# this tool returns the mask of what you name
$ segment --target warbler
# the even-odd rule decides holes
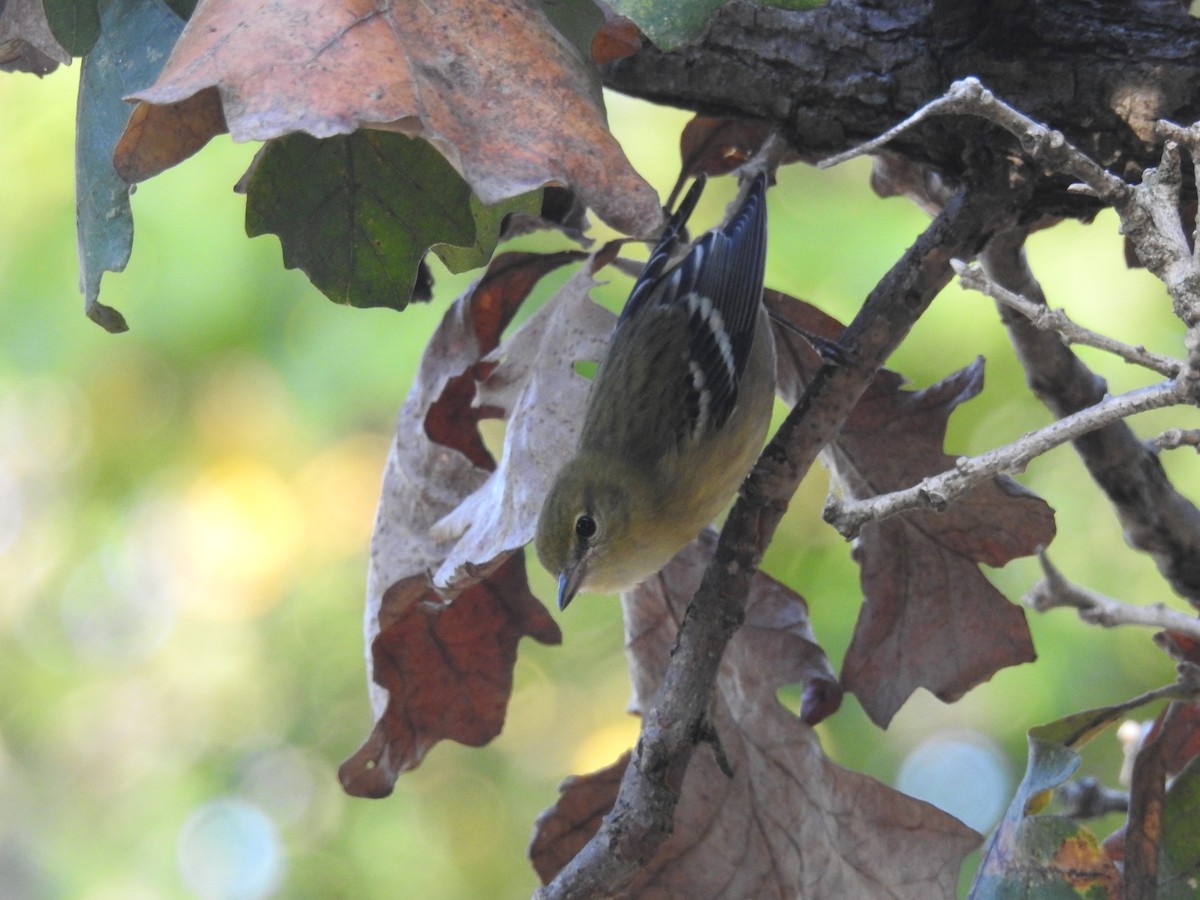
[[[575,454],[560,470],[546,498],[537,524],[536,549],[542,564],[558,578],[558,606],[564,610],[579,590],[614,592],[630,588],[662,568],[674,554],[697,535],[729,501],[761,451],[771,415],[775,380],[775,347],[762,297],[766,242],[766,175],[758,174],[727,224],[707,232],[688,248],[683,231],[704,187],[701,175],[671,218],[625,304],[591,387]]]

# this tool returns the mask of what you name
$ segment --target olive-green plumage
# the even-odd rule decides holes
[[[671,252],[702,187],[698,183],[676,214],[633,291],[593,382],[575,456],[560,471],[545,501],[537,527],[536,548],[543,565],[559,578],[559,604],[564,607],[579,589],[611,592],[631,587],[658,570],[718,514],[738,488],[761,449],[770,419],[774,392],[775,352],[769,324],[761,299],[765,238],[765,179],[760,175],[727,226],[704,235],[677,266],[669,268]]]

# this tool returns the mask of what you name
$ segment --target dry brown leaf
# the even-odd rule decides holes
[[[977,564],[1000,566],[1049,544],[1054,535],[1053,509],[1009,478],[999,477],[971,490],[942,512],[915,511],[864,526],[856,542],[855,555],[860,567],[865,602],[843,664],[843,684],[857,695],[873,720],[884,726],[917,687],[925,687],[945,702],[953,701],[1004,667],[1036,659],[1023,608],[1008,601],[984,576]],[[900,489],[953,466],[954,459],[941,451],[948,417],[958,404],[975,396],[982,387],[982,359],[925,390],[908,392],[877,380],[859,402],[830,452],[838,478],[848,496],[861,498]]]
[[[827,659],[812,638],[800,598],[763,574],[756,575],[748,602],[746,625],[735,634],[722,661],[713,704],[713,723],[734,775],[727,778],[706,748],[694,753],[684,779],[672,834],[626,892],[639,898],[792,897],[852,897],[929,898],[952,897],[961,860],[980,841],[980,836],[947,814],[825,759],[814,731],[778,704],[776,688],[803,678],[833,681]],[[674,559],[663,572],[623,598],[635,708],[649,702],[660,686],[680,622],[715,546],[715,536],[708,532]],[[614,768],[565,783],[558,805],[540,818],[531,852],[543,880],[550,879],[598,825],[601,810],[611,807],[623,766],[620,760]],[[787,631],[775,627],[782,609],[800,613]]]
[[[724,175],[734,171],[756,153],[773,130],[772,124],[741,119],[697,116],[687,123],[680,136],[680,153],[682,164],[681,178],[703,174],[710,176]]]
[[[227,125],[234,140],[264,140],[300,130],[322,138],[364,127],[388,128],[423,137],[435,145],[464,177],[482,203],[490,205],[555,181],[570,185],[601,218],[622,231],[646,236],[661,224],[661,206],[652,188],[635,172],[607,127],[594,68],[553,28],[534,0],[426,0],[420,3],[390,3],[377,0],[204,0],[193,14],[157,81],[134,99],[157,105],[177,104],[213,86],[219,91]],[[125,173],[139,180],[156,173],[172,156],[154,144],[176,145],[178,135],[142,133],[119,147]],[[193,143],[199,128],[187,125]]]
[[[1054,536],[1053,509],[1012,480],[1001,476],[970,491],[943,512],[915,511],[865,526],[856,541],[855,558],[860,565],[864,604],[843,665],[842,685],[856,694],[874,722],[884,726],[917,687],[925,687],[949,703],[1003,667],[1035,659],[1024,611],[1004,598],[979,570],[978,563],[999,566],[1048,544]],[[951,467],[955,459],[941,450],[948,417],[958,404],[977,395],[982,386],[982,360],[923,391],[902,391],[903,378],[886,370],[879,372],[824,455],[847,496],[860,499],[904,488]],[[794,403],[821,361],[800,336],[777,326],[781,393]],[[823,337],[838,338],[842,328],[835,320],[791,298],[768,291],[773,316]]]
[[[601,359],[616,316],[589,299],[589,291],[595,285],[591,264],[584,266],[488,359],[489,373],[479,386],[479,405],[506,411],[507,424],[501,461],[489,478],[435,525],[432,532],[440,539],[457,541],[434,576],[434,582],[441,588],[452,592],[493,560],[532,541],[540,508],[552,479],[575,445],[591,382],[574,372],[575,361]]]
[[[627,750],[616,762],[601,770],[580,776],[570,776],[559,785],[559,800],[537,818],[529,851],[530,861],[543,883],[547,883],[581,850],[600,827],[602,819],[612,808],[631,755]]]
[[[496,570],[467,587],[449,603],[420,574],[393,585],[385,592],[378,614],[380,631],[371,644],[373,682],[386,692],[386,704],[365,744],[338,769],[344,789],[351,795],[374,798],[389,796],[399,774],[418,765],[434,743],[447,738],[469,746],[482,746],[501,732],[511,691],[517,642],[526,635],[544,643],[558,643],[562,637],[557,624],[527,586],[523,551],[508,556]]]
[[[482,359],[498,345],[500,336],[535,283],[549,271],[582,256],[571,252],[551,256],[514,252],[496,257],[483,279],[452,306],[431,339],[400,416],[385,471],[368,572],[366,632],[375,727],[363,748],[344,764],[341,775],[347,790],[365,796],[386,796],[399,772],[417,766],[432,743],[445,737],[480,744],[498,732],[509,693],[516,641],[525,633],[545,643],[560,640],[559,628],[542,605],[528,593],[522,554],[499,553],[457,583],[455,592],[438,592],[427,575],[440,566],[454,545],[431,534],[433,525],[487,480],[493,463],[475,429],[479,411],[473,407],[475,381],[492,368]]]
[[[0,71],[15,72],[28,72],[41,76],[53,71],[60,64],[69,65],[72,57],[53,36],[41,0],[8,0],[0,5]]]
[[[643,36],[633,21],[620,15],[607,19],[594,36],[591,50],[592,60],[597,64],[601,64],[630,56],[638,52],[643,46]]]
[[[118,175],[129,184],[136,183],[162,171],[195,154],[213,137],[227,130],[219,94],[215,88],[207,88],[176,103],[161,105],[138,103],[114,152],[113,165]]]

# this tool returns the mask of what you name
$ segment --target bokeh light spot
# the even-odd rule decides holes
[[[906,756],[899,769],[895,786],[905,793],[926,801],[951,814],[981,833],[987,833],[999,819],[1004,810],[1011,792],[1011,779],[1007,762],[1003,754],[990,740],[978,733],[958,730],[939,733],[918,745]]]
[[[268,896],[278,888],[282,879],[284,866],[279,835],[271,820],[256,806],[235,798],[221,798],[201,806],[190,815],[181,828],[178,845],[178,863],[181,876],[187,888],[201,900],[254,900]]]
[[[258,615],[278,602],[282,585],[300,556],[304,525],[303,509],[293,487],[273,469],[251,458],[240,457],[225,460],[203,471],[184,494],[175,544],[177,589],[185,611],[203,618],[234,619]]]

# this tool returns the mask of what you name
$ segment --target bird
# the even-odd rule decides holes
[[[688,244],[684,230],[704,188],[705,178],[700,175],[667,224],[626,302],[590,388],[575,452],[554,478],[537,521],[535,544],[541,564],[558,579],[557,605],[563,611],[579,591],[610,593],[629,589],[656,572],[713,520],[733,496],[761,451],[772,412],[775,380],[775,344],[762,299],[767,233],[765,172],[754,176],[730,219]]]

